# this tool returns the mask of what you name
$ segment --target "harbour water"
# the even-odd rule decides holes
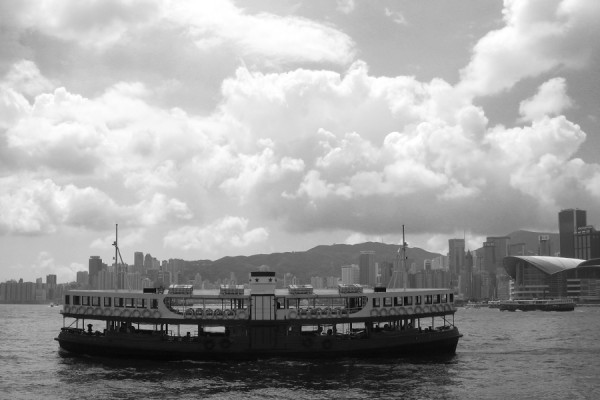
[[[0,305],[0,399],[198,399],[362,399],[366,398],[443,399],[600,399],[600,307],[578,307],[572,312],[501,312],[496,309],[459,309],[454,318],[463,335],[455,356],[440,358],[424,358],[344,359],[324,361],[288,360],[269,359],[252,362],[166,362],[131,360],[118,360],[73,356],[61,351],[54,340],[63,323],[58,307],[43,305]]]

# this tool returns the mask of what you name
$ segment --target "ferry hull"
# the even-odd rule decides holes
[[[184,337],[179,340],[168,340],[158,335],[121,334],[109,335],[93,335],[61,332],[57,339],[61,348],[72,353],[113,357],[179,360],[249,359],[280,357],[315,358],[366,356],[370,357],[416,355],[446,355],[455,353],[460,334],[456,328],[440,331],[401,333],[379,333],[367,338],[351,338],[321,335],[314,336],[277,337],[269,346],[254,343],[251,337],[240,337],[211,336],[188,339]]]

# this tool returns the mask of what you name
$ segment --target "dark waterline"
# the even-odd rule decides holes
[[[42,305],[0,305],[0,399],[105,399],[109,398],[132,399],[231,399],[322,399],[404,398],[427,399],[535,398],[546,399],[600,399],[600,308],[580,308],[568,313],[549,312],[503,313],[493,309],[459,309],[454,320],[464,336],[459,343],[456,356],[447,357],[321,360],[317,361],[272,359],[249,362],[164,362],[82,357],[59,351],[55,338],[63,323],[58,309]]]

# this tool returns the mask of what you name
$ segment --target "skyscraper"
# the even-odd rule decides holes
[[[90,256],[89,262],[88,267],[89,265],[89,282],[90,286],[94,289],[98,289],[98,276],[103,267],[102,259],[98,256]]]
[[[465,239],[449,239],[449,269],[451,274],[455,275],[459,273],[460,269],[464,266],[465,258]]]
[[[136,272],[142,274],[145,272],[144,269],[144,256],[143,252],[134,252],[134,272]]]
[[[575,209],[566,209],[560,211],[558,215],[559,219],[559,235],[560,257],[573,258],[575,257],[575,240],[574,242],[575,233],[578,229],[587,225],[587,216],[585,210]]]
[[[374,251],[361,251],[359,256],[360,284],[365,285],[375,286],[377,282],[376,277],[377,276],[375,260],[375,255]]]

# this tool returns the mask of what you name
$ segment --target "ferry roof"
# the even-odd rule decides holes
[[[523,261],[533,266],[546,274],[550,275],[574,268],[584,262],[584,260],[571,258],[554,257],[546,256],[508,256],[503,259],[504,268],[513,279],[516,278],[516,267],[519,261]]]

